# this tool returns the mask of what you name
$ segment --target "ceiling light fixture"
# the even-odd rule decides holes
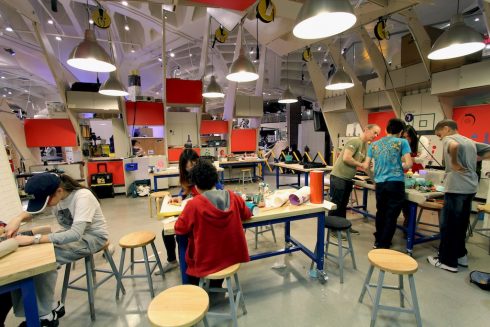
[[[128,2],[126,1],[121,1],[121,4],[125,6],[128,6]]]
[[[125,30],[128,31],[130,30],[129,26],[126,24],[124,27]]]
[[[338,64],[339,68],[334,73],[325,87],[328,90],[334,91],[335,90],[342,90],[350,88],[354,86],[353,80],[352,79],[349,74],[347,74],[342,66],[342,60],[341,62],[342,57],[339,51],[339,55]],[[341,48],[341,36],[339,39],[339,48]]]
[[[354,25],[357,19],[354,13],[352,6],[348,0],[307,0],[299,12],[293,32],[296,37],[303,39],[313,39],[324,38],[341,33]]]
[[[59,36],[57,36],[54,38],[58,41],[62,41],[62,38]]]
[[[52,19],[49,19],[47,22],[48,24],[53,25],[54,23]]]
[[[172,53],[170,53],[170,57],[173,57],[171,58],[175,57],[175,55],[172,51]]]
[[[98,43],[93,30],[87,29],[85,32],[85,37],[83,41],[72,50],[67,61],[70,66],[83,70],[97,72],[110,72],[116,69],[109,56],[106,52]]]
[[[287,83],[287,87],[286,89],[281,96],[281,97],[278,101],[278,102],[283,104],[294,103],[298,102],[298,101],[297,97],[295,97],[291,90],[289,83],[288,72],[289,72],[288,67],[288,63],[289,53],[287,56],[286,70],[287,68],[287,77],[286,81]]]
[[[217,83],[216,78],[214,75],[212,75],[209,83],[205,91],[202,95],[206,98],[224,98],[225,95],[222,90],[221,86]]]
[[[93,19],[89,19],[89,24],[91,25],[95,24],[94,23]]]
[[[240,45],[240,51],[239,55],[236,60],[231,64],[229,74],[225,77],[229,80],[235,82],[248,82],[258,80],[259,76],[256,72],[255,67],[248,57],[245,53],[243,45]],[[243,30],[243,26],[240,25],[242,40],[244,37]]]
[[[4,29],[9,32],[13,32],[13,29],[9,26]]]
[[[129,95],[129,94],[123,84],[118,79],[116,71],[112,71],[109,75],[108,79],[102,84],[99,90],[99,93],[104,95],[111,96],[125,96]]]
[[[427,57],[431,60],[442,60],[455,58],[465,56],[478,51],[482,50],[485,46],[482,35],[478,32],[465,24],[461,15],[458,14],[451,19],[451,25],[436,41],[432,47],[431,51]]]

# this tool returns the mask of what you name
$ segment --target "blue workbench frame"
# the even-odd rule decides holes
[[[40,325],[38,310],[36,299],[36,293],[33,278],[29,277],[24,279],[1,286],[0,287],[0,294],[15,291],[20,289],[22,295],[26,321],[28,327],[39,327]]]

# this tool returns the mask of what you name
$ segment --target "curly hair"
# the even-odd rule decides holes
[[[197,186],[200,190],[204,190],[204,191],[212,189],[218,181],[218,175],[217,170],[213,164],[208,160],[203,159],[199,158],[190,172],[190,179],[193,184]]]

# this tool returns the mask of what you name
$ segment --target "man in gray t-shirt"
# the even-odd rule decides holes
[[[456,121],[450,120],[442,120],[436,126],[435,131],[437,136],[443,140],[443,153],[446,171],[444,205],[441,216],[440,229],[440,241],[439,252],[437,256],[429,256],[427,261],[434,266],[454,273],[458,272],[458,266],[468,267],[467,252],[465,246],[465,238],[471,212],[471,204],[478,187],[478,176],[476,172],[477,159],[490,159],[490,145],[476,142],[458,133]]]

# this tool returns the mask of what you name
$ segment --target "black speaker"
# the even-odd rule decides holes
[[[317,131],[327,131],[327,129],[325,121],[323,115],[321,111],[313,111],[314,130]]]

